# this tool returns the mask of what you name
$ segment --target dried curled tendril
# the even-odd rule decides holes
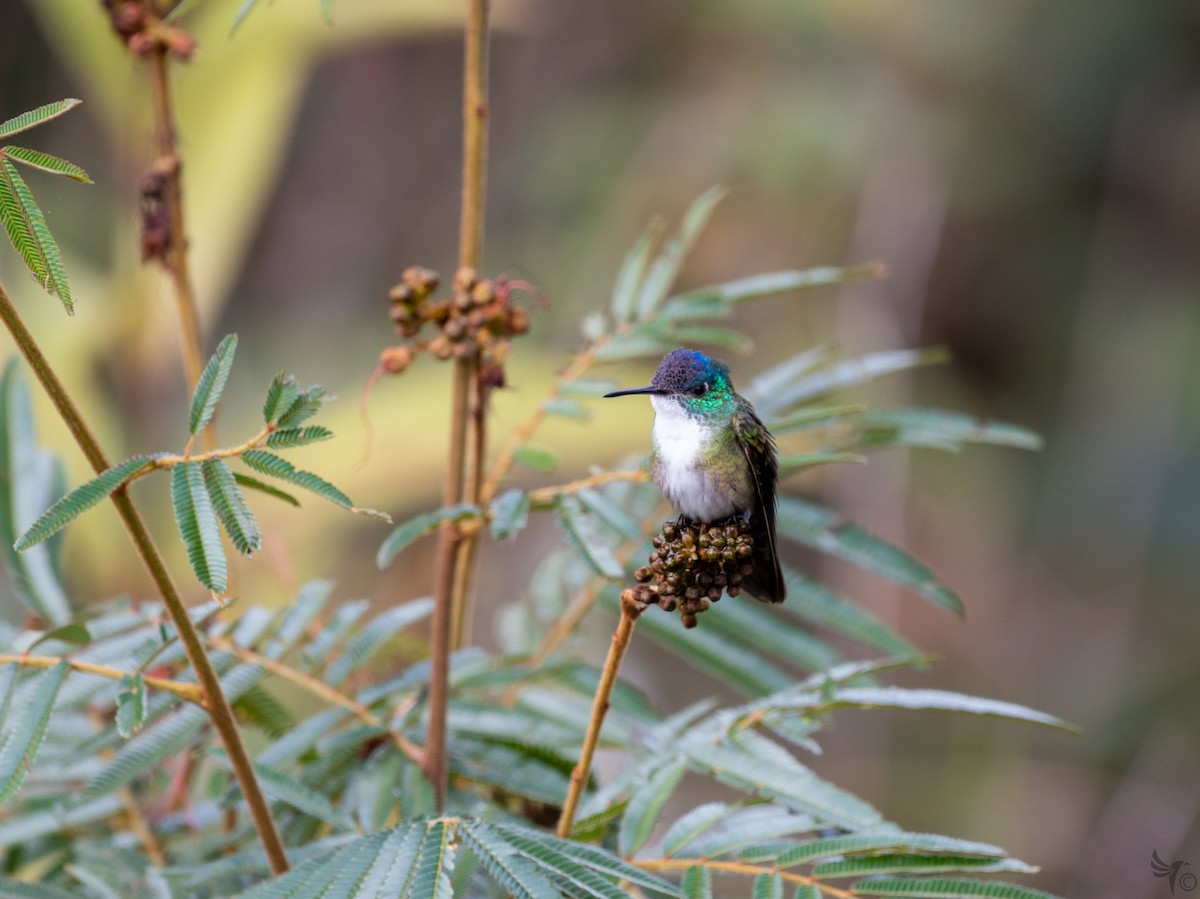
[[[654,604],[667,611],[678,609],[684,627],[696,627],[698,614],[720,599],[724,592],[736,597],[740,592],[743,581],[753,573],[751,559],[753,543],[748,523],[740,519],[734,522],[710,524],[682,520],[665,522],[659,535],[655,536],[648,565],[637,569],[634,576],[639,584],[626,591],[632,601],[643,606]]]

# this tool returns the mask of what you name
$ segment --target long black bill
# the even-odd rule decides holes
[[[666,395],[669,391],[653,386],[645,386],[643,387],[633,388],[611,392],[604,395],[605,398],[617,397],[631,395]]]

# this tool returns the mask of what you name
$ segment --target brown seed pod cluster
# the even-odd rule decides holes
[[[157,9],[147,0],[102,0],[102,4],[107,11],[112,29],[124,42],[132,54],[145,58],[161,48],[181,60],[190,60],[195,53],[196,45],[195,39],[180,28],[163,23]]]
[[[142,262],[157,258],[164,266],[169,264],[168,255],[172,245],[171,223],[166,203],[166,192],[171,181],[179,176],[179,160],[174,156],[156,159],[139,180],[138,188],[141,214],[141,230],[140,237]]]
[[[511,280],[480,278],[474,269],[463,268],[456,272],[452,284],[453,294],[447,298],[434,298],[440,282],[437,272],[414,265],[404,271],[400,282],[390,290],[391,316],[398,334],[409,343],[386,348],[381,355],[380,367],[390,374],[400,374],[423,350],[438,359],[463,358],[479,353],[481,358],[480,375],[481,385],[488,390],[504,386],[503,365],[511,346],[511,338],[529,331],[529,311],[514,303],[512,297],[519,285]],[[437,332],[430,338],[416,339],[429,324]]]
[[[650,556],[648,565],[637,569],[635,576],[639,586],[632,588],[634,600],[647,605],[653,603],[668,611],[679,609],[684,627],[696,627],[698,614],[720,599],[724,592],[736,597],[740,592],[742,583],[752,572],[753,539],[747,522],[740,519],[734,523],[710,524],[688,521],[667,521],[653,541],[655,549]]]

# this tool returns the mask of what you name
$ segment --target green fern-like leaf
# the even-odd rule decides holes
[[[638,319],[643,321],[651,319],[666,297],[686,257],[710,219],[717,205],[724,195],[724,188],[717,186],[706,191],[695,201],[685,214],[678,234],[666,243],[662,251],[649,265],[639,285],[636,306]]]
[[[47,225],[43,214],[27,185],[11,162],[0,156],[0,217],[13,245],[39,284],[50,294],[59,297],[68,314],[73,314],[73,304],[60,250]]]
[[[483,511],[474,504],[466,503],[448,507],[444,507],[433,512],[422,513],[396,527],[381,545],[377,555],[377,564],[380,569],[386,568],[399,553],[420,538],[432,533],[445,521],[456,522],[479,517]]]
[[[75,164],[51,154],[22,147],[9,145],[0,150],[0,154],[28,166],[48,173],[61,175],[83,183],[89,184],[93,183],[85,170]]]
[[[234,474],[222,459],[210,459],[204,461],[201,466],[204,484],[216,513],[231,542],[238,551],[248,556],[261,548],[261,531],[238,486]]]
[[[647,781],[635,789],[618,831],[618,850],[624,857],[634,856],[647,842],[663,809],[686,772],[687,767],[685,759],[676,760],[655,769]]]
[[[713,899],[712,876],[708,869],[699,864],[688,868],[684,875],[681,886],[686,899]]]
[[[851,887],[852,891],[861,896],[912,897],[919,899],[1057,899],[1052,895],[1042,891],[1000,881],[978,881],[954,878],[886,878],[858,881]]]
[[[702,833],[726,817],[732,808],[725,802],[709,802],[696,807],[679,817],[668,829],[662,839],[663,851],[668,857],[679,853]]]
[[[261,729],[272,739],[277,739],[293,731],[296,726],[296,721],[290,712],[268,691],[259,685],[255,685],[246,691],[233,705],[234,710],[242,717]]]
[[[291,405],[298,394],[295,377],[281,372],[275,376],[269,386],[263,409],[263,419],[268,424],[274,424],[278,416]]]
[[[193,394],[189,415],[189,431],[194,435],[207,426],[214,413],[223,391],[232,366],[237,346],[237,334],[230,334],[223,338],[202,372]]]
[[[323,426],[316,425],[297,428],[288,428],[272,432],[266,439],[266,445],[273,448],[285,448],[298,447],[325,440],[333,437],[333,433]]]
[[[332,686],[337,686],[351,674],[367,663],[400,630],[430,615],[433,610],[433,599],[425,598],[410,601],[380,614],[347,643],[338,658],[330,665],[326,675],[326,682]]]
[[[633,320],[637,307],[638,291],[644,277],[658,233],[661,229],[659,223],[653,222],[644,232],[624,259],[619,269],[615,282],[611,305],[612,314],[615,321],[625,323]]]
[[[783,882],[778,873],[759,874],[754,880],[752,886],[752,899],[783,899]]]
[[[36,108],[0,123],[0,139],[7,138],[41,124],[63,114],[81,103],[80,99],[68,98]]]
[[[242,473],[235,473],[234,478],[236,483],[241,486],[273,497],[295,507],[301,507],[300,501],[290,494],[276,487]]]
[[[1004,850],[997,846],[930,834],[895,831],[871,834],[853,834],[817,839],[800,844],[777,857],[776,864],[784,868],[832,857],[881,854],[898,852],[936,854],[943,853],[977,857],[983,859],[1000,859],[1006,856]]]
[[[15,547],[19,552],[32,547],[56,533],[81,514],[96,505],[136,474],[151,465],[155,457],[143,455],[133,457],[110,468],[63,497],[44,512],[16,542]]]
[[[513,846],[490,828],[473,826],[465,822],[460,831],[463,841],[477,857],[485,871],[515,899],[559,899],[561,894],[549,877],[540,870],[538,865],[528,859]]]
[[[970,856],[894,854],[888,855],[848,859],[826,862],[814,866],[812,875],[824,879],[831,879],[867,875],[892,874],[909,874],[943,872],[1006,873],[1035,873],[1036,869],[1016,859],[988,859]]]
[[[34,676],[34,685],[24,706],[13,718],[14,723],[0,746],[0,802],[8,801],[18,791],[44,739],[51,712],[69,670],[66,660],[57,663],[51,668]]]
[[[64,891],[53,886],[49,886],[44,883],[28,883],[0,877],[0,899],[78,899],[78,894]]]
[[[177,524],[195,575],[206,588],[215,593],[223,593],[227,585],[227,563],[221,543],[219,528],[212,500],[206,487],[201,465],[193,461],[174,466],[172,473],[172,501]]]
[[[130,677],[122,678],[121,690],[118,694],[115,722],[118,733],[127,740],[144,725],[146,717],[146,692],[142,675],[138,673]]]
[[[294,429],[298,427],[318,412],[327,399],[325,389],[318,385],[313,385],[302,391],[298,391],[289,404],[283,407],[274,423],[280,429]]]
[[[263,450],[250,450],[242,454],[241,459],[248,466],[259,473],[268,475],[293,484],[316,494],[346,509],[354,509],[353,505],[348,496],[328,482],[310,472],[299,470],[280,457]]]
[[[609,578],[620,578],[623,574],[623,568],[611,549],[601,537],[591,518],[576,497],[568,495],[561,495],[556,498],[555,508],[560,525],[572,546],[589,565],[599,574]]]
[[[778,502],[778,526],[781,533],[804,544],[850,562],[897,584],[910,588],[937,605],[961,615],[964,607],[958,595],[941,583],[930,569],[902,550],[871,534],[857,525],[842,521],[835,512],[793,496],[780,496]]]

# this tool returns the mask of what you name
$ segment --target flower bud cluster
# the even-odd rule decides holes
[[[503,363],[509,353],[512,337],[529,331],[529,311],[512,303],[512,294],[516,288],[513,282],[481,278],[471,268],[462,268],[455,274],[452,285],[453,293],[449,298],[434,298],[440,282],[436,272],[416,265],[404,271],[400,282],[390,290],[391,314],[398,335],[410,342],[386,348],[381,355],[380,366],[390,374],[399,374],[407,368],[422,350],[438,359],[467,358],[477,353],[482,357],[481,375],[490,387],[503,386]],[[430,324],[437,333],[426,339],[415,339]]]
[[[736,523],[710,524],[681,520],[664,523],[661,533],[654,538],[648,565],[637,569],[634,576],[639,585],[633,588],[633,599],[644,604],[654,603],[668,611],[678,609],[684,626],[690,628],[696,626],[698,614],[720,599],[724,592],[737,597],[745,579],[752,574],[753,540],[748,522],[739,519]]]
[[[132,54],[145,59],[161,48],[182,61],[190,60],[195,53],[196,45],[195,39],[182,29],[162,22],[157,11],[145,0],[102,0],[113,30],[124,42]]]

